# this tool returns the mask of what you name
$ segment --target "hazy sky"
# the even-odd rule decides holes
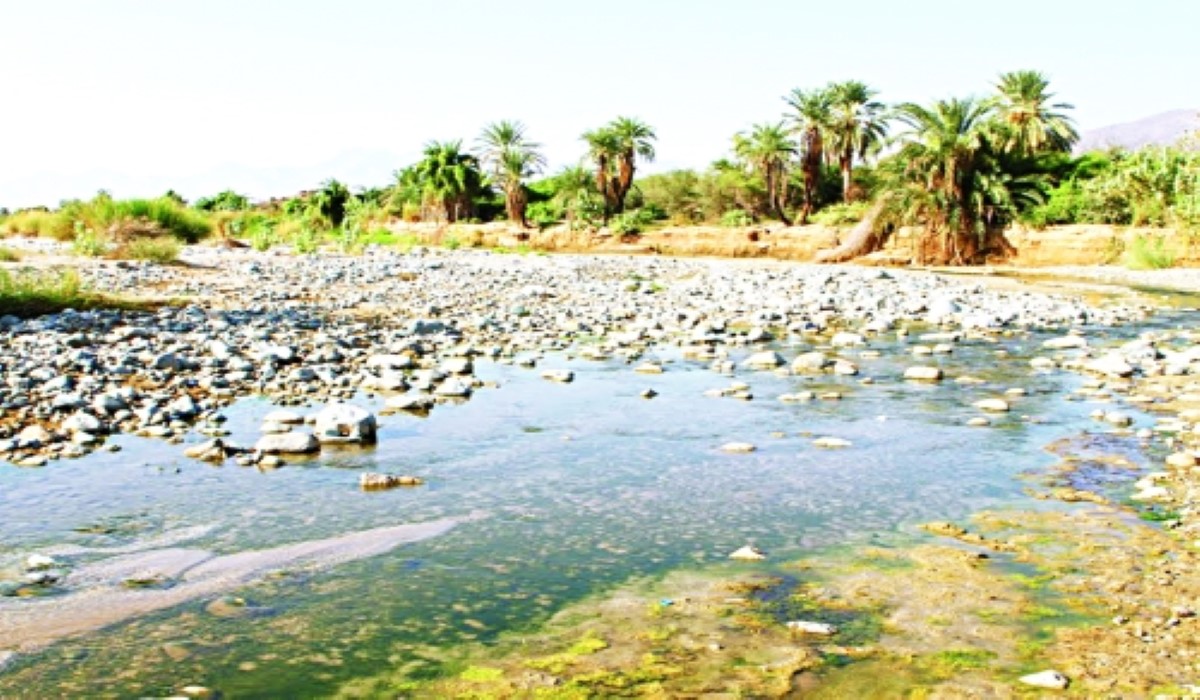
[[[294,192],[334,175],[357,185],[386,184],[392,170],[413,161],[424,141],[474,137],[486,122],[504,118],[523,120],[556,169],[583,154],[579,134],[618,115],[638,116],[659,133],[657,169],[703,166],[727,152],[731,134],[756,122],[779,119],[787,91],[854,77],[875,86],[887,103],[986,93],[1000,72],[1031,67],[1048,73],[1059,98],[1073,103],[1080,128],[1091,128],[1199,104],[1200,51],[1194,46],[1200,13],[1198,0],[1003,0],[988,3],[968,0],[828,0],[607,0],[587,3],[570,0],[325,0],[0,0],[0,206],[47,205],[107,188],[119,196],[155,195],[173,187],[191,198],[231,187],[257,197]]]

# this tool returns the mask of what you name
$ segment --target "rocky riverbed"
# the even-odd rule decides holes
[[[1003,280],[908,271],[798,265],[765,261],[497,254],[489,251],[379,250],[352,257],[267,254],[194,247],[180,267],[105,261],[78,263],[85,278],[104,291],[169,300],[154,312],[69,312],[28,320],[0,318],[0,456],[18,469],[55,468],[54,462],[117,448],[121,434],[148,437],[183,458],[274,469],[353,443],[373,443],[388,412],[436,412],[497,386],[478,372],[480,363],[535,367],[548,385],[576,379],[563,362],[575,358],[625,362],[630,372],[647,379],[644,400],[657,396],[649,379],[664,371],[660,348],[709,367],[723,384],[707,392],[715,399],[793,402],[838,402],[845,390],[829,387],[757,397],[745,378],[757,373],[858,382],[985,383],[968,373],[944,373],[937,358],[1007,339],[1050,334],[1027,364],[1027,372],[1076,372],[1087,377],[1073,398],[1096,403],[1096,426],[1136,436],[1164,467],[1139,478],[1133,499],[1146,511],[1163,515],[1166,531],[1128,522],[1138,547],[1121,554],[1136,559],[1150,543],[1154,566],[1100,574],[1088,584],[1105,593],[1121,621],[1110,630],[1062,638],[1072,654],[1046,654],[1076,687],[1105,691],[1186,685],[1196,638],[1190,584],[1200,523],[1195,516],[1200,405],[1200,337],[1190,328],[1155,330],[1122,345],[1108,342],[1104,329],[1142,323],[1152,315],[1153,300],[1114,285],[1079,293],[1066,286],[1049,291]],[[32,552],[1,577],[0,619],[39,591],[75,574]],[[1022,389],[977,397],[971,424],[985,428],[1021,406]],[[1108,498],[1066,472],[1044,495],[1103,509]],[[241,443],[231,435],[246,434],[231,406],[248,396],[266,396],[275,407],[250,429],[261,436]],[[894,377],[869,371],[883,343],[905,340]],[[806,659],[773,688],[789,688],[822,657],[783,641]],[[361,484],[419,486],[422,476],[370,473]],[[852,440],[813,434],[811,445],[826,450],[853,448]],[[32,637],[0,640],[5,656],[43,641]],[[988,537],[1021,541],[1001,526],[965,546],[987,548]],[[756,452],[755,443],[725,442],[730,455]],[[953,525],[938,532],[959,541],[973,531]],[[1162,415],[1153,425],[1138,424],[1146,410]],[[1053,537],[1070,541],[1072,525],[1053,530]],[[364,408],[367,397],[383,407],[378,416]],[[1087,566],[1108,568],[1116,560],[1094,559]],[[1094,517],[1120,520],[1120,509]],[[62,262],[47,248],[44,264]],[[1031,562],[1051,555],[1028,551]],[[1171,287],[1167,278],[1144,286]]]

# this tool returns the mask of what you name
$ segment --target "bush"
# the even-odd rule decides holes
[[[73,252],[77,255],[88,257],[102,257],[108,253],[110,245],[106,238],[85,227],[80,223],[76,222],[76,232],[72,247]]]
[[[30,270],[11,271],[0,269],[0,314],[27,318],[68,308],[83,308],[89,305],[90,296],[84,292],[79,276],[74,270],[38,272]]]
[[[1150,237],[1138,235],[1131,242],[1126,252],[1125,263],[1128,268],[1136,270],[1153,270],[1170,268],[1174,266],[1176,259],[1175,253],[1167,248],[1165,236]]]
[[[18,262],[21,260],[21,256],[19,252],[9,247],[0,246],[0,262]]]
[[[818,224],[831,227],[854,225],[861,221],[867,212],[867,202],[859,202],[841,203],[833,204],[822,209],[812,216],[812,221]]]
[[[22,235],[52,238],[61,241],[70,241],[74,236],[74,231],[72,219],[61,212],[26,211],[14,214],[7,218],[0,227],[0,231],[7,235]]]
[[[741,209],[727,211],[721,216],[720,225],[727,227],[742,227],[749,226],[754,224],[754,219],[749,213]]]
[[[182,250],[182,243],[177,239],[170,236],[165,236],[154,238],[136,238],[117,250],[117,257],[148,261],[164,264],[173,262],[177,260]]]

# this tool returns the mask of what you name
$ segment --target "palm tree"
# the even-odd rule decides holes
[[[806,224],[816,204],[825,152],[825,138],[832,120],[832,106],[830,93],[827,89],[808,90],[795,89],[784,98],[793,111],[786,115],[800,139],[801,167],[803,179],[804,203],[799,219],[801,225]]]
[[[462,150],[461,140],[443,142],[431,141],[425,145],[422,159],[413,167],[413,174],[420,186],[423,208],[432,212],[436,219],[452,222],[471,214],[475,197],[483,191],[483,176],[476,157]]]
[[[831,108],[831,118],[826,129],[827,136],[825,146],[837,161],[842,177],[842,201],[849,201],[851,196],[852,170],[855,158],[862,160],[882,143],[886,130],[886,121],[883,104],[873,100],[877,92],[858,80],[831,84],[827,89]]]
[[[651,163],[655,157],[653,142],[657,138],[653,129],[639,119],[628,117],[617,117],[606,128],[611,131],[618,145],[617,158],[617,185],[614,195],[615,212],[620,213],[624,211],[626,197],[632,186],[638,157]]]
[[[596,192],[592,174],[581,165],[563,167],[554,177],[555,192],[552,200],[564,211],[569,229],[573,229],[576,218],[579,214],[594,205],[594,199]]]
[[[602,217],[605,224],[610,216],[617,211],[618,194],[619,190],[617,164],[621,150],[620,142],[616,133],[609,127],[602,128],[586,132],[581,137],[588,145],[588,157],[595,165],[595,189],[603,196],[604,204]]]
[[[345,217],[346,205],[352,196],[350,191],[346,185],[335,179],[329,179],[322,184],[320,189],[313,193],[310,204],[315,212],[320,216],[325,218],[333,228],[340,227]]]
[[[741,133],[734,136],[734,150],[738,157],[749,164],[761,175],[765,183],[769,206],[785,225],[791,226],[791,221],[785,212],[788,184],[788,172],[792,158],[796,155],[797,149],[795,142],[790,139],[785,124],[781,122],[773,124],[766,123],[753,126],[749,134]]]
[[[523,180],[541,171],[545,164],[545,159],[539,152],[540,144],[531,141],[526,138],[524,125],[518,121],[503,120],[486,126],[477,141],[477,149],[483,165],[490,167],[492,176],[497,184],[504,190],[506,209],[509,221],[528,228],[526,217],[527,198]]]
[[[1051,103],[1055,93],[1046,92],[1050,82],[1041,72],[1022,70],[1002,74],[996,86],[998,93],[996,98],[1000,117],[1005,127],[1003,146],[1006,151],[1027,155],[1045,152],[1069,152],[1079,138],[1071,119],[1061,111],[1074,109],[1070,103]]]
[[[922,225],[926,232],[919,261],[959,264],[972,261],[997,246],[1010,250],[1000,233],[1024,197],[1035,195],[1037,183],[1031,176],[1016,178],[1004,169],[998,146],[1003,136],[997,129],[996,113],[992,102],[967,98],[939,101],[929,108],[907,102],[897,108],[897,119],[908,128],[897,137],[902,146],[889,163],[887,173],[890,177],[884,196],[892,218],[899,223]]]

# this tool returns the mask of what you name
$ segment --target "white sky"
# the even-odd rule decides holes
[[[334,175],[355,185],[383,185],[431,139],[473,139],[485,123],[504,118],[521,119],[544,148],[552,170],[581,157],[579,134],[618,115],[638,116],[657,129],[659,169],[703,166],[727,153],[731,135],[755,122],[779,119],[788,90],[852,78],[872,84],[887,103],[986,93],[1000,72],[1029,67],[1047,72],[1060,99],[1076,104],[1075,117],[1084,130],[1173,109],[1200,106],[1200,53],[1195,44],[1200,12],[1197,0],[1044,0],[958,1],[660,0],[439,0],[0,0],[0,206],[51,205],[105,188],[120,196],[152,196],[173,188],[192,198],[230,187],[256,197],[290,194]]]

